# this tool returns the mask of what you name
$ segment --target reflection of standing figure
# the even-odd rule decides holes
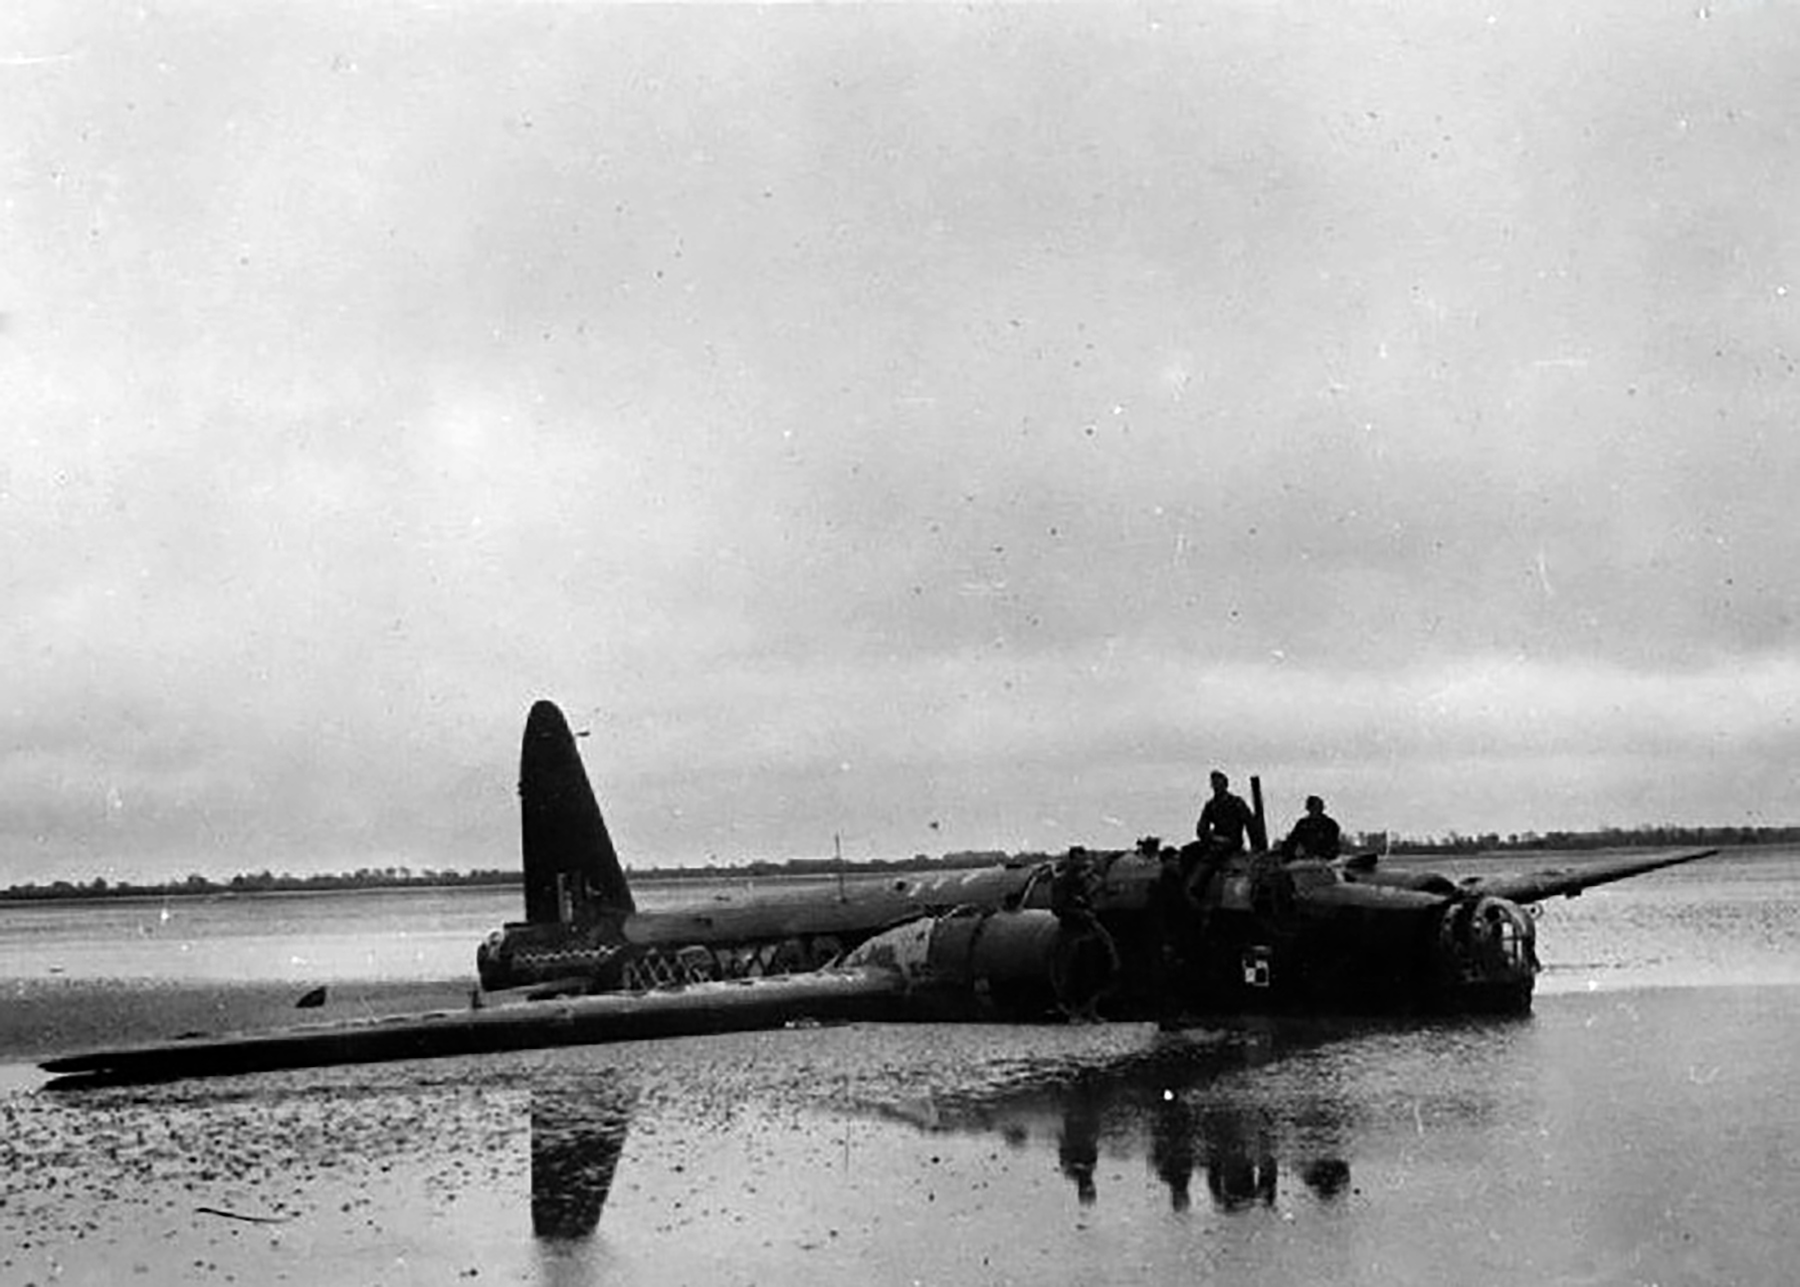
[[[1184,1212],[1191,1206],[1190,1186],[1191,1176],[1196,1164],[1194,1141],[1194,1119],[1192,1111],[1180,1096],[1165,1090],[1164,1098],[1151,1122],[1150,1161],[1158,1177],[1169,1187],[1173,1211]]]
[[[1079,1203],[1083,1206],[1092,1206],[1098,1198],[1094,1175],[1097,1164],[1100,1115],[1091,1090],[1079,1085],[1071,1088],[1064,1106],[1063,1124],[1058,1143],[1058,1157],[1061,1172],[1075,1183]]]

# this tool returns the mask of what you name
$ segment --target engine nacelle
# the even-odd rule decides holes
[[[1450,904],[1439,921],[1437,939],[1446,978],[1445,983],[1468,994],[1490,993],[1496,1006],[1507,1008],[1527,1006],[1539,964],[1535,951],[1535,925],[1527,911],[1509,900],[1492,895]]]
[[[1120,960],[1108,933],[1092,918],[1063,918],[1039,909],[1005,910],[963,906],[943,916],[912,921],[875,936],[842,959],[843,966],[893,969],[905,978],[919,1001],[941,1004],[946,1013],[966,1012],[998,1018],[1035,1018],[1058,1011],[1071,1016],[1086,1016],[1117,981]]]

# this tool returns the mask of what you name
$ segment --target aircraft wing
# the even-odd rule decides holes
[[[1522,904],[1540,901],[1558,896],[1577,896],[1585,889],[1710,856],[1719,852],[1715,847],[1644,856],[1602,860],[1577,866],[1530,873],[1490,877],[1467,877],[1461,883],[1461,888],[1470,892],[1501,897]]]
[[[800,1020],[837,1021],[892,1018],[902,1009],[908,983],[897,970],[862,967],[762,978],[706,983],[634,993],[613,993],[418,1014],[305,1025],[257,1033],[187,1036],[164,1042],[43,1060],[42,1069],[60,1075],[49,1086],[60,1089],[87,1085],[136,1083],[283,1069],[437,1057],[781,1027]]]

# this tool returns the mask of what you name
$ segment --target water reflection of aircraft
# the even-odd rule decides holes
[[[1291,1080],[1279,1094],[1262,1091],[1252,1073],[1301,1048],[1354,1033],[1309,1035],[1296,1029],[1288,1041],[1247,1043],[1216,1034],[1206,1041],[1170,1036],[1148,1051],[1098,1066],[1048,1069],[1042,1076],[981,1091],[960,1091],[935,1098],[866,1106],[876,1116],[905,1122],[929,1133],[997,1134],[1014,1148],[1054,1147],[1060,1169],[1083,1206],[1095,1205],[1101,1198],[1096,1171],[1101,1154],[1143,1156],[1151,1174],[1168,1189],[1170,1205],[1177,1213],[1191,1208],[1193,1180],[1200,1177],[1214,1209],[1230,1214],[1275,1204],[1284,1170],[1320,1201],[1336,1200],[1350,1187],[1350,1163],[1345,1155],[1356,1131],[1351,1111],[1324,1086],[1297,1091]]]
[[[590,1236],[596,1228],[612,1186],[637,1094],[615,1071],[607,1070],[599,1083],[532,1087],[530,1104],[532,1228],[536,1237],[551,1241],[577,1240]]]
[[[1466,878],[1379,870],[1373,857],[1285,862],[1271,853],[1221,854],[1145,841],[1134,852],[1071,852],[1057,863],[892,880],[824,896],[776,897],[657,913],[638,911],[567,724],[554,704],[539,701],[527,719],[519,768],[526,919],[494,931],[477,951],[481,984],[538,998],[400,1018],[330,1022],[260,1034],[201,1037],[45,1061],[46,1070],[96,1079],[135,1080],[684,1035],[829,1020],[1038,1020],[1088,1016],[1169,1020],[1180,1013],[1522,1012],[1529,1007],[1538,965],[1528,904],[1703,856],[1711,850],[1614,860],[1523,876]]]

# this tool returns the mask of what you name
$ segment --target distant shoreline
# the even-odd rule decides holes
[[[482,869],[466,872],[385,868],[335,874],[296,875],[261,872],[216,880],[196,874],[174,881],[142,884],[110,881],[31,883],[0,889],[0,903],[74,902],[119,899],[159,899],[277,894],[519,887],[523,876],[518,870]],[[1388,839],[1384,833],[1361,833],[1350,847],[1398,857],[1499,857],[1525,854],[1720,846],[1747,847],[1800,843],[1800,827],[1664,827],[1576,832],[1463,835],[1453,832],[1444,837]],[[954,852],[934,858],[920,853],[908,859],[842,860],[803,857],[781,861],[758,860],[736,865],[627,867],[628,877],[640,882],[733,881],[764,879],[827,879],[921,870],[964,870],[1002,864],[1030,865],[1050,860],[1051,854],[1032,852],[1012,854],[997,850]]]

